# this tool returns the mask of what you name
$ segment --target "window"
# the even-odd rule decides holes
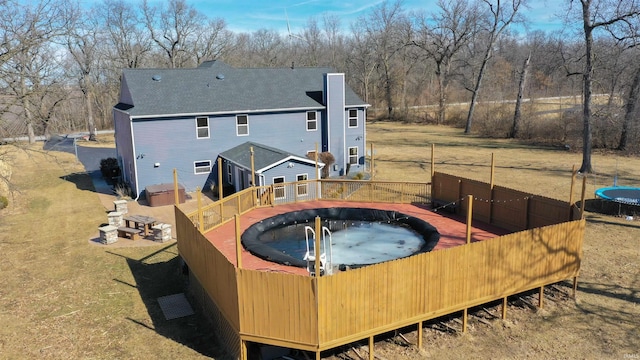
[[[284,185],[279,185],[284,183],[285,179],[284,177],[274,177],[273,179],[274,191],[274,195],[275,199],[282,199],[286,198],[285,189]]]
[[[210,173],[211,171],[211,161],[209,160],[206,160],[202,161],[195,161],[194,164],[194,172],[195,174],[199,174]]]
[[[358,147],[349,147],[349,164],[358,164]]]
[[[317,129],[317,112],[315,111],[308,111],[306,114],[306,125],[307,131],[316,131]]]
[[[248,115],[237,115],[236,117],[237,133],[238,136],[244,136],[249,135]]]
[[[299,182],[305,182],[303,183],[298,183],[296,186],[296,195],[299,196],[304,196],[308,194],[308,183],[306,182],[308,179],[308,175],[306,174],[300,174],[296,176],[296,180]]]
[[[358,127],[358,113],[357,109],[349,109],[348,112],[348,127],[352,128],[353,127]]]
[[[209,138],[209,121],[208,117],[197,117],[196,120],[197,138],[200,139],[205,138]]]
[[[228,163],[227,166],[227,182],[228,184],[232,184],[232,168],[231,164]]]

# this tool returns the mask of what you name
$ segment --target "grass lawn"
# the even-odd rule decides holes
[[[158,297],[184,291],[184,280],[178,270],[176,245],[108,249],[88,242],[97,235],[97,228],[107,220],[106,211],[95,193],[89,178],[71,154],[39,152],[37,143],[31,151],[13,150],[13,181],[19,190],[11,200],[9,208],[0,211],[0,251],[5,255],[0,267],[3,282],[0,292],[0,358],[97,358],[225,359],[219,351],[209,327],[197,315],[166,322],[156,301]],[[491,319],[480,322],[471,316],[467,334],[451,333],[436,323],[426,325],[424,349],[396,345],[395,341],[381,339],[376,346],[376,355],[384,359],[537,358],[619,358],[640,355],[640,222],[589,213],[577,301],[568,297],[567,283],[558,285],[558,290],[548,291],[544,308],[529,307],[518,299],[511,301],[506,320]],[[463,135],[461,130],[438,126],[410,125],[379,122],[367,125],[367,137],[374,145],[377,180],[429,181],[432,144],[436,144],[436,170],[485,181],[489,181],[491,153],[495,158],[495,184],[568,201],[572,166],[580,164],[581,154],[557,149],[526,146],[515,141],[487,139]],[[617,169],[619,185],[640,185],[640,159],[594,153],[593,164],[598,173],[588,179],[587,195],[591,197],[596,188],[612,184]],[[404,333],[409,340],[415,339],[415,331]],[[574,198],[579,199],[580,191],[577,185]]]

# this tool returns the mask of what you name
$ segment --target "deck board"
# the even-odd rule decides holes
[[[293,211],[320,208],[342,207],[361,208],[368,208],[395,211],[419,218],[435,226],[440,234],[440,240],[433,251],[439,250],[461,245],[466,242],[466,225],[464,217],[454,215],[446,213],[434,212],[427,206],[408,204],[371,203],[330,201],[314,201],[254,209],[240,217],[240,227],[242,232],[255,223],[273,216]],[[235,223],[231,221],[205,234],[208,240],[225,255],[230,262],[237,266],[236,258]],[[303,275],[308,275],[307,269],[291,266],[287,266],[264,260],[251,254],[243,248],[242,253],[242,264],[243,268],[255,270],[282,272]],[[472,242],[481,241],[509,233],[508,231],[497,227],[474,221],[472,225]]]

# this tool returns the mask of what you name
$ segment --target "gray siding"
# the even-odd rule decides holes
[[[131,136],[131,123],[127,114],[117,110],[113,110],[114,120],[114,126],[116,142],[117,146],[116,151],[117,158],[121,168],[123,181],[129,184],[134,194],[138,193],[136,186],[135,179],[136,170],[135,165],[135,159],[133,149],[133,144]]]
[[[358,147],[358,163],[355,165],[349,165],[349,172],[347,175],[352,176],[357,173],[365,171],[364,164],[364,157],[366,153],[365,122],[365,108],[346,107],[344,114],[346,127],[345,128],[345,149],[347,161],[349,157],[349,153],[348,151],[349,147]],[[358,122],[357,127],[349,127],[349,111],[354,109],[357,110],[357,114]]]
[[[139,157],[137,162],[140,175],[138,181],[140,193],[148,185],[173,182],[173,168],[178,170],[178,180],[189,191],[194,191],[198,187],[205,189],[209,188],[208,182],[217,182],[217,177],[194,173],[194,161],[211,161],[213,170],[217,171],[216,160],[219,153],[248,141],[263,143],[303,157],[310,151],[315,150],[316,143],[321,142],[321,130],[313,131],[306,131],[306,111],[267,114],[249,114],[249,136],[236,136],[236,115],[209,117],[209,138],[197,139],[195,117],[146,120],[134,120],[135,146],[135,156]],[[322,118],[322,112],[318,111],[318,117]],[[226,167],[224,173],[226,183]],[[160,164],[157,168],[156,163]]]
[[[331,165],[330,176],[337,176],[342,175],[346,164],[345,149],[345,99],[344,101],[345,89],[344,74],[326,74],[325,90],[326,98],[325,100],[328,126],[328,150],[335,158],[335,165],[338,165],[338,170],[334,171],[334,165]]]

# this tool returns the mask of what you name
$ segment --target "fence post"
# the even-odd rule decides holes
[[[574,189],[577,171],[576,170],[576,165],[574,164],[572,168],[572,173],[570,189],[569,200],[569,219],[567,220],[571,221],[573,218],[574,195]]]
[[[200,232],[204,232],[203,214],[202,205],[201,191],[199,187],[197,187],[196,190],[197,197],[198,215],[198,220],[199,228]]]
[[[240,217],[239,213],[238,215],[237,213],[235,216],[235,226],[236,248],[236,252],[237,268],[240,269],[242,268],[242,262],[241,251],[242,247],[241,242],[240,218]]]
[[[433,177],[435,173],[435,144],[432,144],[431,149],[431,182],[433,185]]]
[[[587,176],[585,175],[584,174],[582,186],[581,205],[580,218],[584,220],[585,202],[586,190],[586,186]]]
[[[222,158],[218,158],[218,200],[222,200],[223,198],[223,184],[222,177],[223,179],[222,170],[223,172],[222,165]]]
[[[174,193],[174,203],[176,206],[179,205],[179,199],[178,186],[177,171],[174,167],[173,171]]]
[[[471,239],[472,219],[473,195],[469,195],[467,196],[468,204],[467,214],[466,235],[466,243],[469,244],[471,243]]]

